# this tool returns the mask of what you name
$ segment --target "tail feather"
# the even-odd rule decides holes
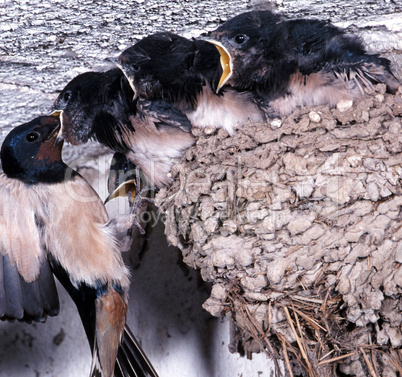
[[[96,339],[95,342],[93,349],[92,362],[90,374],[90,377],[106,377],[103,371],[103,369],[101,365],[98,348],[96,344]]]
[[[142,349],[139,343],[127,325],[124,327],[124,335],[118,351],[114,371],[114,377],[158,377],[157,373]],[[96,341],[93,350],[93,354],[90,377],[108,377],[105,374],[101,364],[98,347],[96,347]]]
[[[118,352],[115,369],[115,377],[123,376],[124,377],[158,377],[158,375],[154,368],[142,349],[139,343],[127,325],[125,325],[123,338]]]
[[[125,377],[128,373],[129,369],[129,365],[126,363],[124,355],[121,355],[121,348],[119,348],[119,349],[115,365],[114,373],[114,377]]]

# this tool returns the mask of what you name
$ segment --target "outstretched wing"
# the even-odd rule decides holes
[[[28,322],[36,321],[45,322],[47,315],[54,316],[59,313],[59,300],[53,275],[47,257],[47,253],[41,241],[41,235],[43,224],[42,218],[45,210],[32,191],[24,183],[8,178],[3,173],[0,177],[0,320],[18,320]]]

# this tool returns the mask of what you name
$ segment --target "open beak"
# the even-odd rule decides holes
[[[223,72],[220,78],[216,92],[217,93],[219,92],[221,88],[225,85],[232,75],[233,67],[233,65],[231,57],[228,51],[223,45],[223,44],[219,42],[214,40],[206,39],[206,41],[214,45],[218,50],[220,54],[220,61]]]
[[[104,204],[105,204],[111,200],[120,196],[125,197],[129,197],[130,204],[131,203],[133,203],[136,192],[136,183],[135,179],[131,179],[122,183],[105,199]]]
[[[54,135],[57,137],[55,137],[55,141],[54,145],[56,145],[63,141],[64,141],[63,130],[63,110],[55,110],[49,115],[51,116],[58,117],[59,119],[60,125],[52,132],[51,137],[54,136]],[[57,132],[57,134],[56,135],[54,134]]]
[[[136,99],[137,95],[135,87],[133,83],[133,78],[130,78],[127,72],[127,71],[121,63],[119,59],[120,58],[110,57],[112,58],[107,58],[104,60],[111,62],[121,70],[127,79],[131,88],[132,88],[133,92],[134,92],[133,101]]]

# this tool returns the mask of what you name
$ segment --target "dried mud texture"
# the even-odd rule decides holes
[[[159,191],[155,203],[166,216],[165,232],[169,242],[179,247],[187,264],[200,270],[203,280],[213,283],[211,295],[203,307],[215,316],[231,315],[238,329],[231,345],[232,351],[242,349],[248,353],[264,351],[272,357],[285,360],[286,375],[315,376],[402,376],[402,215],[402,86],[396,95],[388,95],[380,84],[371,95],[357,103],[343,102],[333,109],[324,106],[311,109],[299,108],[288,117],[263,124],[247,124],[230,138],[223,130],[208,135],[201,133],[195,146],[189,150],[182,162],[174,167],[172,173],[176,178],[172,187]]]

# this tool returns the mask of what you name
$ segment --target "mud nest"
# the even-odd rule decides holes
[[[221,130],[214,132],[197,132],[197,144],[187,152],[182,162],[174,167],[171,174],[177,178],[170,188],[161,190],[156,197],[156,204],[166,217],[165,232],[169,242],[181,249],[184,262],[200,271],[203,279],[212,283],[211,295],[203,307],[215,316],[231,315],[237,330],[231,349],[242,349],[249,354],[264,351],[275,360],[282,359],[285,365],[276,369],[278,374],[295,376],[402,376],[402,187],[402,87],[395,96],[386,93],[380,84],[371,95],[356,103],[343,101],[334,109],[324,106],[311,109],[300,108],[284,119],[276,119],[264,124],[246,124],[232,136]]]

